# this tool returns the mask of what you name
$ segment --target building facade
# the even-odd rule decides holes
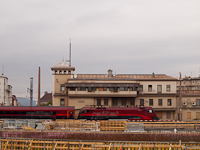
[[[2,75],[1,77],[0,75],[0,105],[3,106],[8,106],[12,105],[12,86],[10,85],[8,85],[8,78]]]
[[[75,68],[70,66],[67,63],[64,62],[52,67],[53,85],[53,106],[74,106],[78,110],[85,106],[92,105],[98,105],[124,107],[132,107],[149,106],[154,108],[157,114],[160,119],[168,119],[173,120],[178,118],[177,111],[177,94],[176,90],[177,86],[177,79],[163,74],[121,74],[113,75],[112,70],[108,70],[108,74],[80,74],[74,75]]]
[[[177,87],[177,101],[178,99],[177,108],[179,109],[179,113],[181,113],[181,120],[185,120],[189,121],[196,120],[200,120],[200,77],[185,77],[178,82]]]

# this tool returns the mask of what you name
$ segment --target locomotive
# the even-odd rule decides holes
[[[120,119],[137,120],[158,120],[158,119],[154,110],[150,107],[116,107],[92,106],[92,105],[89,107],[83,107],[80,111],[78,115],[78,119],[97,120]],[[73,106],[32,106],[34,107],[26,106],[15,106],[11,107],[7,106],[1,106],[0,109],[0,118],[5,118],[26,119],[54,119],[52,120],[59,119],[75,119],[75,107]]]
[[[155,112],[152,107],[105,107],[102,106],[98,107],[83,107],[78,116],[78,119],[98,120],[116,119],[120,119],[137,120],[158,120],[158,117],[157,117]]]

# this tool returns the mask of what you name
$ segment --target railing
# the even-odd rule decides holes
[[[19,139],[15,138],[17,139],[0,139],[0,146],[1,150],[13,150],[17,149],[24,150],[66,150],[64,149],[71,150],[141,150],[145,149],[152,150],[158,150],[162,149],[171,150],[178,150],[187,149],[194,150],[192,149],[200,150],[200,143],[196,142],[184,142],[184,143],[180,141],[178,142],[151,142],[145,141],[147,142],[133,141],[80,141],[60,140],[46,140],[26,139]]]

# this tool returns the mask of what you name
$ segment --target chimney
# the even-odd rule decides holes
[[[39,66],[38,75],[38,102],[37,106],[40,106],[40,68]]]
[[[113,76],[112,71],[110,68],[108,71],[108,77],[112,77]]]
[[[155,78],[155,75],[153,71],[152,76],[152,78]]]

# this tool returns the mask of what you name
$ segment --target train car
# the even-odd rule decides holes
[[[5,118],[22,119],[74,119],[75,113],[75,107],[71,106],[31,106],[33,107],[27,106],[1,106],[0,109],[0,118]]]
[[[97,120],[117,119],[121,119],[136,120],[158,120],[158,119],[155,112],[152,107],[84,107],[80,112],[78,118],[79,119]]]

